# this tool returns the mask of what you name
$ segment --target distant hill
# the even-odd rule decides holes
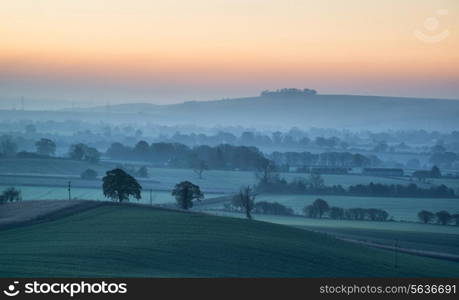
[[[158,105],[141,103],[114,105],[109,108],[110,113],[135,114],[150,115],[160,122],[203,125],[240,125],[244,126],[323,127],[361,129],[395,129],[399,128],[449,130],[458,128],[457,121],[459,117],[459,100],[432,99],[393,97],[342,95],[284,95],[280,94],[246,98],[228,99],[201,102],[193,101],[170,105]],[[89,109],[82,109],[81,112],[107,112],[107,107],[96,107]]]
[[[0,229],[0,243],[2,247],[0,277],[452,277],[457,276],[458,263],[414,256],[400,253],[398,257],[402,267],[395,269],[393,265],[394,255],[392,251],[380,250],[338,240],[327,235],[281,225],[240,219],[174,211],[129,204],[123,205],[107,202],[99,202],[94,207],[63,214],[52,214],[38,222],[16,228]]]
[[[262,96],[208,101],[189,101],[178,104],[160,105],[145,103],[130,103],[108,106],[104,106],[47,111],[0,110],[0,119],[8,120],[27,119],[79,120],[117,122],[149,122],[166,125],[176,124],[202,126],[238,126],[274,129],[286,129],[296,126],[303,128],[317,127],[328,128],[338,128],[358,130],[365,129],[375,130],[396,129],[417,129],[449,131],[458,129],[459,109],[459,100],[369,96],[342,95],[278,94],[264,93]]]

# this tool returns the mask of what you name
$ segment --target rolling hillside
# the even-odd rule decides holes
[[[277,126],[323,127],[328,128],[335,127],[379,129],[407,128],[416,129],[422,128],[429,129],[456,129],[455,120],[459,114],[459,101],[439,99],[344,95],[318,95],[312,96],[302,95],[292,96],[276,95],[200,102],[192,101],[170,105],[158,105],[141,103],[133,104],[123,104],[110,107],[109,111],[113,113],[149,115],[161,122],[168,123],[192,123],[196,125],[213,125],[221,124],[225,125],[264,126],[270,127]],[[80,112],[108,112],[106,107],[83,109]]]
[[[107,122],[130,122],[134,119],[139,122],[153,122],[166,125],[177,124],[183,124],[197,126],[205,126],[232,125],[273,129],[288,128],[295,126],[306,128],[310,127],[360,129],[365,128],[371,130],[398,129],[457,130],[456,120],[459,113],[459,100],[369,96],[341,95],[316,95],[314,96],[275,96],[253,97],[207,101],[190,101],[178,104],[160,105],[149,103],[128,103],[119,105],[46,111],[0,110],[0,119],[9,120],[25,119],[36,120],[52,119],[56,121],[75,119],[87,121],[98,122],[102,119]]]
[[[403,254],[399,254],[399,269],[393,266],[394,253],[340,241],[326,235],[280,225],[261,222],[152,208],[134,205],[123,205],[107,203],[82,211],[77,211],[69,216],[62,215],[45,222],[7,229],[0,230],[0,242],[2,249],[0,256],[0,277],[55,277],[90,276],[111,277],[264,277],[356,277],[363,276],[380,277],[384,276],[423,277],[458,276],[459,264]]]

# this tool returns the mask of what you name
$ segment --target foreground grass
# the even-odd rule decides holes
[[[397,240],[398,247],[405,248],[454,254],[459,254],[459,227],[455,226],[447,226],[406,222],[388,222],[366,221],[343,220],[321,219],[306,218],[297,216],[254,215],[255,219],[266,222],[291,226],[316,231],[324,232],[335,236],[363,241],[368,241],[386,245],[393,246]],[[211,214],[244,218],[244,214],[215,210],[206,211]]]
[[[0,243],[2,247],[0,254],[0,276],[17,277],[101,276],[168,277],[347,277],[370,276],[375,277],[390,276],[411,277],[434,276],[458,276],[459,264],[403,254],[399,254],[400,268],[393,268],[393,253],[340,241],[326,235],[269,223],[230,218],[121,205],[107,205],[49,222],[12,229],[0,231]]]

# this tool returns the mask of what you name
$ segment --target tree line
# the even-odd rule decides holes
[[[364,155],[356,153],[344,152],[325,152],[321,153],[301,152],[277,152],[277,151],[268,156],[276,165],[281,166],[285,169],[289,167],[301,167],[296,171],[306,171],[301,169],[310,166],[339,167],[347,168],[360,167],[376,167],[381,165],[382,161],[375,155]]]
[[[244,212],[247,216],[247,211],[252,212],[257,214],[274,215],[280,215],[289,216],[294,215],[294,211],[290,208],[277,202],[265,202],[267,201],[254,202],[256,194],[251,193],[252,189],[242,188],[242,192],[239,193],[233,196],[230,202],[224,204],[224,209],[226,210],[238,212]],[[246,200],[249,198],[253,199],[253,204],[246,205],[252,202]]]
[[[10,202],[17,202],[22,200],[21,191],[14,188],[15,187],[12,187],[4,189],[0,195],[0,204],[2,204]]]
[[[191,148],[183,144],[177,143],[155,143],[149,144],[144,141],[140,141],[133,147],[126,146],[119,143],[115,143],[111,145],[106,154],[112,159],[147,161],[155,165],[165,167],[191,168],[200,169],[242,170],[256,170],[268,163],[268,159],[255,147],[239,146],[233,146],[228,144],[224,144],[213,147],[204,145]]]
[[[350,185],[347,189],[341,185],[335,185],[329,186],[325,185],[324,181],[320,174],[311,174],[306,178],[297,178],[289,182],[284,178],[280,177],[278,173],[273,172],[269,172],[264,176],[260,177],[256,186],[257,192],[287,194],[312,194],[335,195],[365,196],[380,197],[418,197],[441,198],[452,198],[457,197],[455,190],[444,185],[432,186],[428,188],[422,188],[413,183],[407,185],[397,184],[389,184],[375,183]]]
[[[304,207],[303,212],[306,217],[313,218],[320,218],[327,217],[331,219],[344,220],[358,220],[381,221],[387,221],[389,214],[385,210],[373,208],[352,208],[346,209],[339,207],[331,206],[324,200],[319,198],[315,200],[312,204]]]
[[[457,227],[459,224],[459,213],[452,214],[445,210],[439,211],[435,213],[430,211],[425,210],[421,210],[417,215],[420,222],[425,223],[423,224],[435,223],[443,225],[447,225],[454,222],[454,223]]]

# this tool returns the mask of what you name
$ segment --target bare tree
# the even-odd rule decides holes
[[[264,160],[257,169],[257,171],[255,174],[256,178],[261,182],[259,183],[270,183],[272,178],[276,176],[277,174],[275,165],[271,161],[267,160]]]
[[[241,188],[241,189],[238,195],[240,202],[241,207],[242,207],[245,212],[247,219],[252,220],[252,218],[251,213],[255,206],[255,201],[256,195],[253,190],[250,186],[246,186],[248,187]]]
[[[195,161],[192,166],[193,170],[199,177],[199,179],[202,179],[202,173],[206,170],[208,170],[208,166],[206,161],[202,160],[197,160],[199,161]]]

